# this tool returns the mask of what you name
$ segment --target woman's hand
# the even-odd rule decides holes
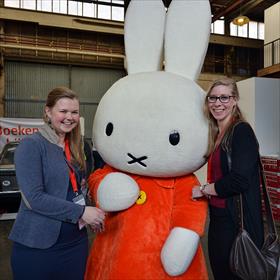
[[[104,222],[103,224],[95,225],[90,225],[90,229],[95,233],[100,233],[104,231],[105,230],[104,226]]]
[[[212,196],[217,196],[217,194],[215,190],[215,186],[213,182],[212,184],[206,184],[199,186],[195,186],[192,190],[192,198],[194,199],[199,198],[203,196],[204,196],[209,199]]]
[[[217,196],[217,194],[215,190],[215,186],[213,182],[212,184],[205,184],[200,187],[201,192],[207,197],[210,198],[210,196]]]
[[[102,210],[96,207],[87,206],[86,205],[85,210],[81,218],[85,223],[89,224],[92,229],[96,232],[100,232],[104,230],[104,226],[105,212]]]
[[[195,186],[194,188],[193,186],[192,193],[192,199],[195,199],[203,197],[205,195],[201,192],[200,187],[201,186]]]

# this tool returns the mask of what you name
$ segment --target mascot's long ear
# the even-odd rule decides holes
[[[211,23],[211,14],[210,5],[208,0],[172,0],[167,13],[165,39],[165,70],[174,73],[187,77],[193,80],[197,79],[200,73],[204,60],[208,45]]]
[[[131,1],[126,12],[124,32],[125,32],[125,45],[127,64],[127,70],[129,74],[141,72],[145,72],[161,70],[162,64],[162,58],[165,21],[166,12],[162,0],[131,0]]]

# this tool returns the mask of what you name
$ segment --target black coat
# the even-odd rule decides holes
[[[231,171],[229,171],[227,156],[227,153],[221,148],[221,165],[223,177],[215,183],[215,189],[219,197],[226,198],[227,203],[226,204],[236,226],[238,228],[238,213],[236,205],[235,197],[241,193],[242,195],[245,228],[249,233],[256,245],[260,248],[263,243],[263,223],[261,211],[261,195],[260,191],[259,158],[258,144],[254,132],[248,123],[243,122],[236,125],[232,136],[231,155]]]

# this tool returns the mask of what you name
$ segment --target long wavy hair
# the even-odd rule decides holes
[[[71,161],[74,163],[78,164],[81,169],[85,170],[86,166],[85,162],[85,158],[83,150],[83,144],[82,140],[80,122],[78,122],[77,126],[70,132],[66,134],[67,139],[69,140],[69,144],[71,153]],[[59,99],[64,98],[68,98],[72,100],[76,99],[76,100],[80,101],[76,93],[70,89],[66,87],[58,87],[50,91],[47,97],[45,107],[53,108],[56,104]],[[51,126],[51,124],[45,110],[44,109],[44,114],[43,118],[45,122],[46,123]]]
[[[214,81],[210,87],[205,98],[204,105],[204,113],[209,122],[209,127],[208,148],[205,156],[207,159],[214,150],[215,145],[219,132],[217,120],[213,116],[210,111],[208,105],[208,97],[216,86],[220,86],[220,85],[228,87],[231,89],[231,94],[237,102],[232,111],[231,120],[225,130],[221,143],[224,144],[226,139],[228,139],[234,125],[239,122],[246,121],[238,105],[238,101],[240,97],[236,82],[236,81],[232,79],[227,77],[222,78]]]

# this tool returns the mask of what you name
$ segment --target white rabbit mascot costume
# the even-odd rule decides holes
[[[132,0],[127,10],[125,22],[125,41],[128,75],[114,84],[103,97],[97,109],[93,127],[93,138],[95,146],[107,165],[91,174],[89,181],[90,190],[98,206],[108,212],[104,232],[97,235],[89,256],[85,280],[132,279],[190,279],[194,280],[208,279],[206,266],[199,238],[203,234],[207,213],[207,202],[203,199],[192,201],[192,187],[200,184],[193,173],[203,165],[208,141],[208,126],[203,114],[204,92],[195,82],[201,70],[209,40],[211,17],[209,1],[203,0],[173,0],[167,12],[161,0]],[[164,53],[165,70],[161,72]]]

